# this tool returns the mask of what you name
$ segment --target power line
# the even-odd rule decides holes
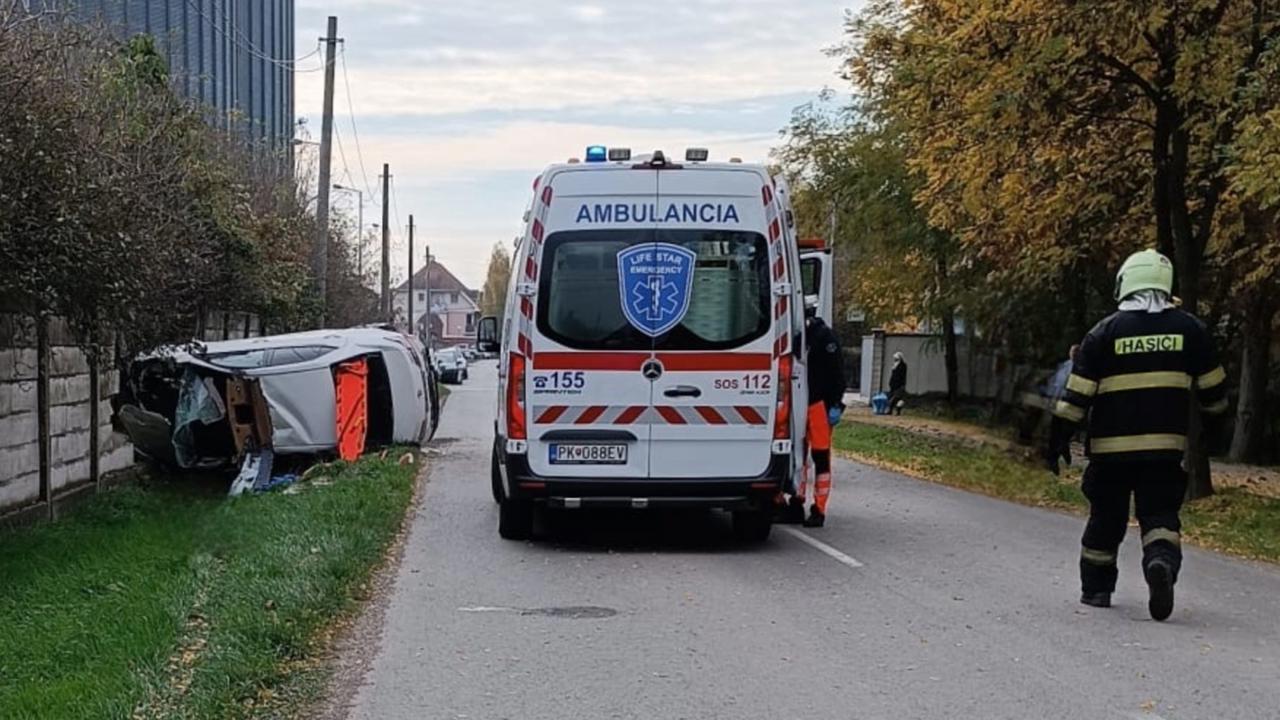
[[[354,185],[354,180],[350,172],[338,128],[335,126],[333,130],[333,135],[338,147],[339,155],[343,169],[343,174],[348,184]]]
[[[345,89],[345,93],[349,112],[349,119],[352,127],[359,167],[366,190],[370,192],[371,197],[376,197],[369,185],[356,122],[347,68],[345,61],[345,44],[339,50],[339,59],[341,64]]]
[[[234,22],[227,23],[236,34],[246,42],[242,43],[235,37],[229,36],[221,26],[216,17],[212,18],[204,12],[203,8],[193,0],[186,0],[187,4],[197,12],[204,20],[210,24],[217,33],[251,55],[287,70],[304,73],[317,72],[324,69],[323,63],[317,68],[296,68],[297,63],[320,54],[322,45],[318,42],[315,50],[294,60],[285,61],[266,55],[253,46],[252,42]],[[222,13],[223,21],[228,20],[227,13]],[[218,14],[215,5],[214,14]]]

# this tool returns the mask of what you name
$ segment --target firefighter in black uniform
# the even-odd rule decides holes
[[[1087,424],[1087,452],[1090,459],[1081,488],[1090,503],[1090,515],[1083,535],[1081,556],[1082,604],[1109,608],[1118,575],[1117,552],[1126,532],[1132,494],[1141,531],[1144,576],[1149,587],[1149,610],[1153,618],[1162,622],[1172,614],[1175,585],[1181,562],[1179,514],[1188,480],[1183,464],[1187,441],[1191,393],[1211,417],[1227,411],[1225,373],[1218,361],[1210,334],[1197,318],[1177,308],[1172,300],[1173,268],[1169,259],[1152,249],[1134,254],[1123,264],[1117,276],[1119,311],[1100,322],[1085,338],[1061,399],[1056,405],[1050,451],[1055,457],[1068,450],[1071,435],[1079,424]]]

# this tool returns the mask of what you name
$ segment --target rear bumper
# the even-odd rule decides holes
[[[504,474],[509,497],[543,503],[551,507],[577,508],[596,507],[613,507],[617,508],[700,507],[732,509],[748,509],[766,506],[790,480],[790,455],[773,455],[765,472],[758,476],[747,478],[571,478],[538,475],[529,468],[527,455],[502,453]]]

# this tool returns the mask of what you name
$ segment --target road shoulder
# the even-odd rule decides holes
[[[358,693],[366,678],[381,647],[386,614],[394,593],[396,581],[414,519],[421,509],[430,475],[430,449],[424,449],[415,481],[413,495],[400,526],[382,561],[372,572],[366,584],[359,606],[333,624],[319,641],[327,649],[322,662],[323,690],[316,701],[295,711],[295,717],[317,720],[345,720],[353,709]]]

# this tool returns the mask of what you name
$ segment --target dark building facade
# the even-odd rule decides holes
[[[251,144],[290,152],[294,130],[294,76],[295,36],[294,0],[72,0],[83,19],[100,22],[123,39],[141,33],[152,35],[167,59],[177,91],[209,109],[212,123],[241,132]]]

